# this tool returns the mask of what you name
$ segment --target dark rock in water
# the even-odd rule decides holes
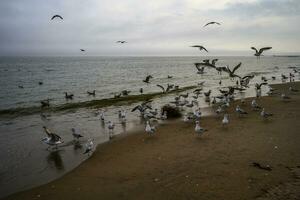
[[[168,104],[166,106],[165,104],[162,108],[162,112],[167,112],[167,118],[169,119],[176,118],[180,118],[182,115],[179,109],[179,108],[172,106]]]

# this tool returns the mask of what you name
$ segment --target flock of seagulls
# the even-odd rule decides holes
[[[188,93],[176,95],[173,101],[169,101],[170,105],[182,110],[188,111],[183,116],[183,122],[195,121],[195,133],[200,136],[208,130],[201,126],[200,124],[202,113],[198,103],[199,98],[203,95],[205,101],[214,108],[217,115],[224,114],[221,122],[222,126],[227,126],[229,123],[229,114],[227,110],[230,106],[231,102],[235,99],[236,91],[242,92],[250,88],[249,83],[254,77],[254,75],[250,75],[242,76],[236,73],[242,64],[241,62],[236,65],[232,69],[228,66],[217,66],[218,59],[206,59],[199,63],[194,63],[197,70],[197,74],[203,74],[205,68],[211,68],[216,70],[218,74],[227,73],[232,83],[236,80],[235,85],[225,87],[224,89],[218,89],[220,94],[216,96],[212,96],[212,91],[211,89],[204,91],[204,81],[198,84],[199,87],[192,92],[192,94]],[[146,101],[132,108],[131,112],[139,112],[140,116],[145,122],[145,131],[150,137],[156,133],[157,129],[152,123],[158,120],[164,120],[168,119],[168,113],[161,109],[161,111],[157,108],[153,109],[151,103],[153,101]],[[262,78],[263,83],[256,83],[255,85],[256,97],[252,100],[250,105],[253,111],[260,111],[260,116],[264,119],[270,118],[274,114],[266,112],[262,106],[258,105],[257,100],[261,95],[261,90],[262,86],[268,85],[268,79]],[[41,140],[49,146],[54,146],[56,147],[64,142],[60,136],[52,132],[44,126],[44,130],[47,136]],[[96,113],[102,125],[106,125],[109,132],[109,138],[112,138],[115,126],[115,123],[111,120],[107,119],[103,110],[100,110]],[[169,84],[166,87],[160,84],[156,84],[157,87],[161,89],[164,94],[174,89],[178,89],[179,85]],[[94,147],[93,139],[89,139],[86,145],[86,150],[82,153],[90,155]],[[118,118],[124,126],[127,123],[125,110],[118,110]],[[272,49],[272,47],[264,47],[258,50],[254,47],[250,48],[256,51],[254,55],[258,58],[261,56],[264,51]],[[73,128],[71,130],[74,140],[79,141],[83,136],[77,129]],[[248,115],[248,112],[241,108],[238,104],[235,109],[236,114],[240,117]],[[131,91],[125,90],[118,94],[115,94],[115,98],[128,95]],[[153,79],[153,75],[148,75],[141,81],[147,84]],[[194,45],[190,47],[198,48],[201,51],[209,52],[204,46],[198,45]],[[49,107],[49,99],[41,101],[42,107]],[[203,26],[205,27],[211,25],[222,25],[218,22],[209,22]],[[73,99],[74,95],[66,92],[64,97],[67,99]],[[282,92],[281,96],[282,100],[288,100],[291,98]],[[282,75],[282,79],[286,79],[294,77],[293,73],[290,73],[289,76]],[[274,90],[269,85],[269,95],[274,94]],[[86,92],[89,95],[95,96],[95,90]],[[60,15],[55,15],[50,19],[53,20],[56,18],[63,19]],[[298,90],[292,87],[288,89],[291,92],[298,92]],[[123,44],[128,42],[127,41],[122,40],[115,42]],[[139,92],[143,94],[143,88],[140,88]],[[168,75],[168,79],[174,78],[172,76]],[[240,103],[244,104],[244,100],[242,98]],[[222,85],[221,79],[218,85]],[[300,73],[298,71],[294,71],[294,73]],[[80,49],[81,51],[85,51],[84,49]]]

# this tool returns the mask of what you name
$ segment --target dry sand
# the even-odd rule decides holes
[[[236,104],[241,101],[234,102],[230,109],[230,123],[226,129],[221,124],[222,117],[212,116],[201,119],[201,125],[209,130],[199,138],[194,131],[194,123],[184,123],[180,121],[175,121],[159,126],[155,136],[149,137],[143,132],[139,132],[115,139],[108,143],[99,146],[92,156],[78,167],[61,178],[45,185],[9,196],[5,199],[71,199],[75,200],[92,199],[207,199],[239,200],[244,199],[300,199],[300,181],[299,177],[300,165],[300,103],[300,92],[293,94],[286,92],[293,98],[284,103],[278,95],[260,98],[257,102],[275,115],[269,120],[264,120],[259,116],[260,112],[251,111],[250,105],[251,99],[247,99],[242,108],[250,112],[248,116],[240,118],[233,112]],[[263,170],[252,166],[252,162],[257,162],[263,165],[271,165],[272,171]],[[273,86],[284,91],[288,91],[289,84]],[[300,88],[300,83],[292,83],[295,88]]]

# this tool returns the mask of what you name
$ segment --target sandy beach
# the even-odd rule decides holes
[[[128,134],[124,137],[117,137],[105,144],[99,145],[92,156],[75,169],[59,179],[39,187],[12,195],[3,199],[93,199],[229,199],[233,200],[250,199],[300,199],[300,132],[300,92],[294,93],[288,92],[289,85],[300,89],[300,82],[276,85],[272,86],[280,93],[284,91],[292,98],[284,103],[278,94],[271,96],[259,98],[257,102],[267,110],[275,115],[267,120],[262,119],[259,112],[251,110],[250,104],[251,98],[245,100],[244,105],[238,100],[231,105],[229,114],[230,122],[226,128],[221,125],[222,116],[212,116],[201,119],[199,124],[209,130],[200,137],[194,133],[194,122],[185,123],[181,120],[171,121],[159,126],[154,136],[148,136],[142,131]],[[244,117],[239,117],[234,111],[237,104],[250,113]],[[270,166],[271,170],[265,170],[253,166],[253,161],[263,166]]]

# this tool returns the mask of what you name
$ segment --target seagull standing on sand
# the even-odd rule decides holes
[[[222,124],[223,126],[228,124],[229,122],[228,114],[224,114],[224,119],[223,117]]]
[[[253,99],[251,103],[251,106],[253,110],[260,110],[261,108],[257,103],[255,99]]]
[[[249,114],[238,106],[240,105],[237,105],[236,110],[236,111],[239,115],[240,116],[247,114]]]
[[[155,128],[154,126],[151,126],[149,120],[148,122],[147,120],[145,129],[146,133],[148,133],[150,135],[154,134],[156,129]]]
[[[73,137],[78,140],[79,140],[79,138],[83,137],[77,129],[73,128],[71,129]]]
[[[274,114],[265,112],[265,109],[263,108],[260,115],[265,119],[270,118],[268,117],[273,116],[273,115]]]
[[[196,133],[200,136],[201,135],[206,131],[208,131],[200,126],[199,121],[196,121],[195,130]]]

